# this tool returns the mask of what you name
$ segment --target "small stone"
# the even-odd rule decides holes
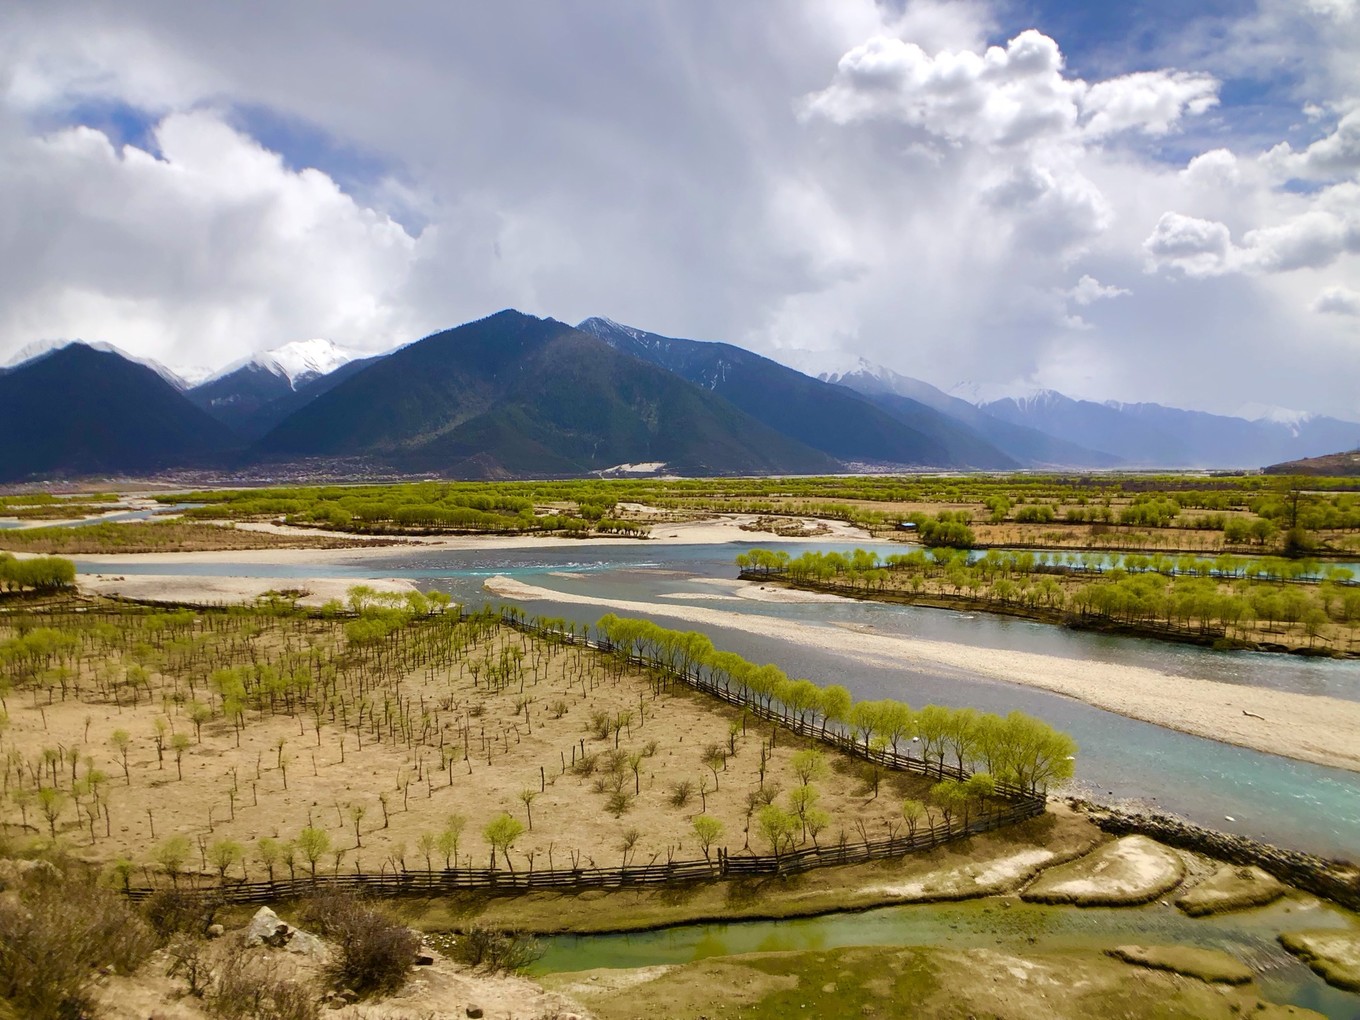
[[[432,955],[425,953],[418,953],[415,958],[414,965],[417,966],[432,966],[434,963],[434,958]]]
[[[214,939],[221,938],[225,933],[225,929],[223,925],[219,923],[215,923],[208,926],[206,932],[206,936],[210,939]]]
[[[346,988],[339,991],[339,996],[347,1003],[351,1004],[359,1001],[359,994],[352,989]]]
[[[484,1011],[479,1005],[468,1005],[465,1010],[466,1016],[472,1020],[478,1020],[484,1016]]]

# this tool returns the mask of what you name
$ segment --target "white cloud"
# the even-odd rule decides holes
[[[277,156],[229,127],[210,111],[168,115],[154,131],[162,159],[131,146],[116,148],[103,133],[83,126],[10,142],[0,173],[0,217],[10,226],[0,242],[0,261],[10,269],[0,280],[0,336],[108,338],[136,351],[173,361],[226,361],[240,350],[241,342],[323,334],[339,341],[379,347],[404,338],[408,325],[397,296],[420,244],[389,218],[358,205],[319,170],[290,171]]]
[[[1353,176],[1360,172],[1360,105],[1341,117],[1332,133],[1312,143],[1301,152],[1295,152],[1288,142],[1283,142],[1270,150],[1263,158],[1264,164],[1283,177],[1319,180],[1335,180]]]
[[[1131,294],[1130,290],[1114,286],[1104,285],[1088,274],[1082,276],[1074,287],[1065,293],[1079,306],[1087,306],[1101,300],[1106,300]]]
[[[1323,290],[1309,306],[1313,312],[1355,317],[1360,315],[1360,291],[1341,286],[1333,286]]]
[[[992,46],[983,53],[944,50],[931,55],[915,42],[880,35],[851,50],[840,60],[832,85],[808,98],[805,112],[841,123],[880,118],[898,119],[943,139],[1006,146],[1026,145],[1047,138],[1082,137],[1097,139],[1128,131],[1161,136],[1175,129],[1185,115],[1200,115],[1217,104],[1218,82],[1210,75],[1173,71],[1138,72],[1094,83],[1064,76],[1064,58],[1055,40],[1032,28],[1013,37],[1004,48]]]
[[[1347,184],[1331,187],[1312,197],[1307,209],[1271,225],[1245,231],[1240,245],[1233,243],[1228,225],[1173,212],[1164,213],[1143,246],[1150,259],[1149,269],[1175,269],[1193,278],[1231,273],[1268,274],[1329,267],[1348,254],[1360,253],[1360,185]]]

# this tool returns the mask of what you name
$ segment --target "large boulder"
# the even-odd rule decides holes
[[[264,945],[273,948],[281,948],[300,955],[313,956],[320,954],[324,949],[323,943],[314,935],[292,927],[280,919],[270,907],[261,907],[252,918],[246,929],[244,944],[247,948]]]

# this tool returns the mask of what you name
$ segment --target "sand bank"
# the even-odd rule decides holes
[[[873,539],[866,531],[841,522],[829,522],[830,532],[805,538],[783,538],[768,532],[742,530],[756,519],[751,515],[729,515],[705,520],[655,526],[648,538],[597,537],[573,539],[545,535],[387,536],[373,536],[376,545],[370,548],[318,549],[267,549],[224,552],[104,553],[79,555],[80,560],[90,562],[186,563],[198,562],[287,563],[344,562],[401,555],[405,551],[449,550],[461,551],[527,549],[560,549],[623,545],[641,547],[664,545],[695,545],[741,543],[770,544],[825,544],[829,542],[865,542]],[[241,524],[237,527],[280,534],[349,538],[363,537],[343,532],[322,531],[267,524]]]
[[[319,606],[332,599],[344,600],[350,587],[361,584],[379,591],[409,592],[417,589],[410,580],[401,579],[218,577],[212,576],[138,574],[125,576],[93,574],[79,574],[76,585],[84,592],[103,595],[115,595],[138,600],[196,605],[230,604],[251,602],[268,591],[307,591],[307,595],[298,599],[300,605]]]
[[[501,576],[486,581],[487,590],[503,598],[553,601],[589,605],[646,616],[660,616],[735,629],[811,647],[825,648],[876,665],[902,666],[907,664],[952,668],[973,674],[1065,695],[1115,713],[1206,738],[1313,763],[1360,772],[1360,703],[1173,675],[1148,668],[878,634],[869,629],[818,625],[691,606],[669,607],[544,590]]]

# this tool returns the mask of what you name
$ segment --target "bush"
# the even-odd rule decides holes
[[[538,941],[530,936],[514,930],[501,930],[477,924],[455,941],[452,952],[454,958],[471,967],[485,966],[489,970],[495,972],[518,972],[541,957],[545,949]]]
[[[244,953],[241,945],[233,945],[223,955],[217,970],[217,979],[207,997],[207,1007],[212,1014],[225,1020],[317,1020],[321,1012],[312,994],[305,986],[280,976],[276,956]]]
[[[155,947],[154,934],[120,895],[98,885],[92,878],[70,869],[66,874],[35,875],[17,890],[17,897],[0,900],[0,999],[7,1000],[25,1020],[61,1020],[88,1015],[91,1010],[89,990],[98,967],[111,966],[121,973],[133,972]]]
[[[335,949],[327,969],[327,977],[339,987],[348,987],[363,995],[394,992],[403,985],[420,945],[420,938],[413,931],[357,898],[346,893],[333,893],[310,900],[302,911],[303,922],[331,941]]]
[[[141,904],[141,912],[156,934],[163,941],[180,934],[198,937],[205,936],[209,926],[213,924],[220,902],[216,897],[198,894],[186,889],[159,889]]]

